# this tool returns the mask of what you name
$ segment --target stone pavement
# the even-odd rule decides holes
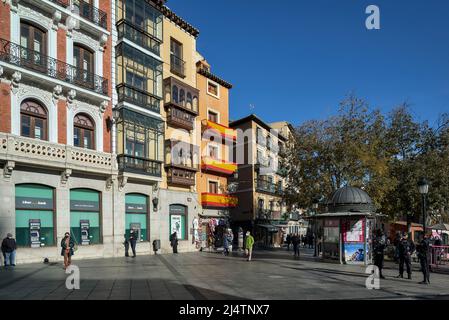
[[[423,279],[421,274],[417,269],[412,280],[394,278],[397,274],[396,265],[390,263],[385,271],[386,280],[381,280],[381,290],[368,290],[365,286],[366,274],[363,266],[341,265],[314,261],[310,250],[303,249],[302,258],[294,261],[290,250],[255,251],[253,262],[247,262],[242,255],[234,252],[233,256],[225,257],[219,253],[186,253],[174,255],[140,256],[136,258],[121,258],[77,261],[75,256],[73,263],[80,268],[81,281],[79,290],[68,290],[65,286],[66,275],[60,263],[47,265],[41,264],[19,265],[13,269],[0,268],[0,299],[57,299],[127,299],[137,300],[148,299],[183,299],[187,300],[234,299],[265,299],[269,300],[304,299],[449,299],[449,275],[431,273],[431,286],[417,284]]]

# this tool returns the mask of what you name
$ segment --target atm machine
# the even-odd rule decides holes
[[[143,241],[143,236],[141,230],[141,223],[130,223],[130,230],[134,229],[134,231],[136,234],[136,239],[141,242]]]
[[[41,247],[40,232],[41,234],[41,220],[39,219],[30,219],[29,222],[29,226],[30,238],[31,248],[37,248]]]
[[[90,224],[89,220],[80,220],[81,241],[81,245],[89,245],[90,243],[90,233],[89,235]]]

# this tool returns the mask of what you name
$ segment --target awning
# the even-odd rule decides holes
[[[428,227],[428,229],[440,230],[449,231],[449,224],[441,223]]]
[[[276,226],[269,224],[258,224],[257,226],[261,228],[263,228],[267,229],[268,232],[278,232],[278,228]]]

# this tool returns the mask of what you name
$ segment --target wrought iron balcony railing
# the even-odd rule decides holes
[[[148,159],[134,156],[126,155],[118,155],[117,158],[118,166],[118,170],[128,172],[139,174],[143,174],[156,177],[161,177],[161,173],[162,161]]]
[[[173,54],[171,54],[170,67],[170,71],[175,74],[179,76],[184,78],[185,76],[185,61]]]
[[[107,13],[101,10],[90,3],[82,0],[49,0],[52,2],[65,8],[70,8],[71,11],[78,14],[82,17],[91,22],[107,30]]]
[[[144,108],[154,112],[159,113],[160,111],[160,98],[153,95],[145,91],[131,86],[125,83],[122,83],[117,86],[118,100],[121,102],[127,102]]]
[[[117,22],[118,38],[124,38],[128,39],[134,43],[150,51],[159,56],[160,54],[160,41],[156,40],[156,38],[147,32],[127,21],[123,19]]]
[[[279,183],[274,183],[267,180],[260,179],[256,179],[256,191],[260,192],[264,192],[272,194],[278,194],[278,195],[282,194],[283,190],[282,185]]]
[[[37,72],[55,79],[63,81],[101,94],[108,95],[108,80],[88,71],[80,69],[74,66],[45,55],[41,53],[24,47],[4,39],[0,39],[0,60],[5,62]]]

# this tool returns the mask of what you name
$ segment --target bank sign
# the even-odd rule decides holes
[[[53,200],[51,199],[38,198],[28,197],[16,197],[15,202],[16,200],[16,208],[19,209],[49,210],[53,210]]]
[[[77,200],[71,200],[70,203],[70,209],[73,211],[84,211],[99,212],[99,202],[95,201]]]
[[[126,203],[126,212],[129,213],[147,213],[147,208],[146,204],[127,203]]]

